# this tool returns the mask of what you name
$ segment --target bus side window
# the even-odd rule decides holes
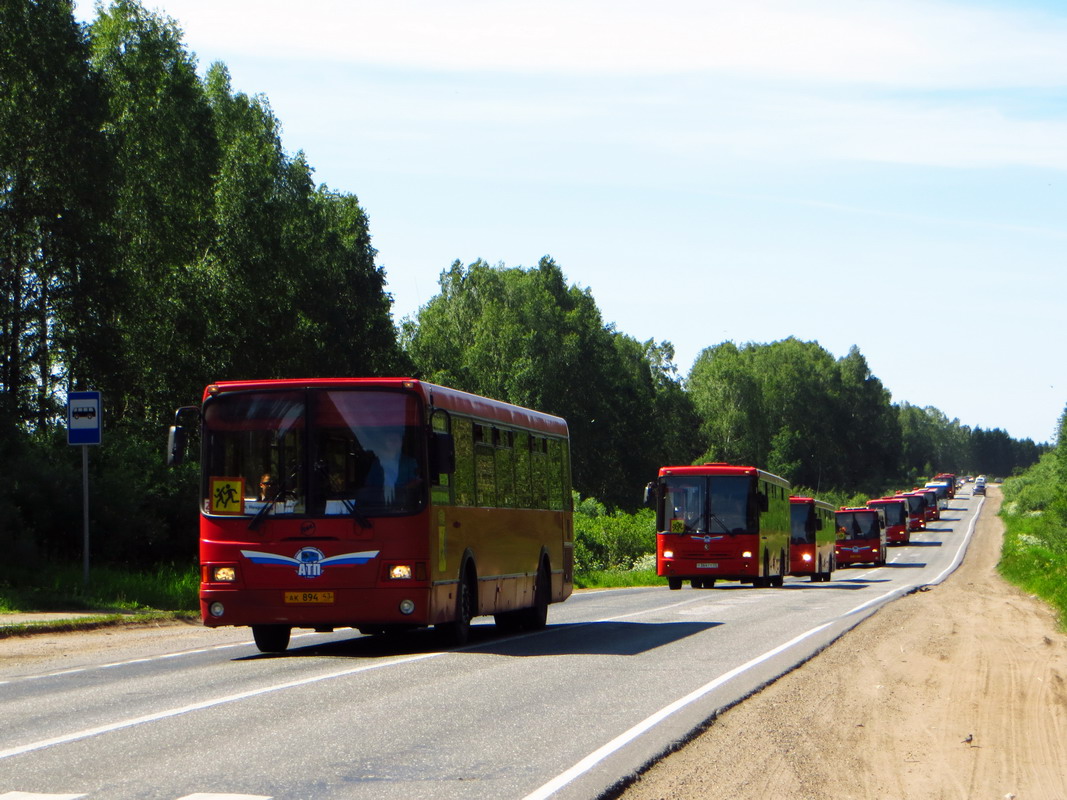
[[[453,437],[456,459],[456,468],[453,478],[454,482],[455,504],[462,506],[475,506],[474,481],[474,450],[472,421],[468,418],[458,417],[453,417]]]

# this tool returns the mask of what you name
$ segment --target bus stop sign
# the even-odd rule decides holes
[[[99,391],[85,391],[83,392],[71,392],[68,396],[68,445],[97,445],[101,444],[102,412]]]

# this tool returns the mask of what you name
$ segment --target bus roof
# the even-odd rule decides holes
[[[721,463],[707,463],[700,465],[678,466],[666,466],[660,468],[659,473],[661,477],[669,475],[692,476],[714,476],[747,475],[758,476],[771,482],[787,488],[791,485],[783,478],[752,466],[732,465]]]
[[[834,507],[829,503],[825,501],[809,497],[797,496],[790,496],[790,504],[802,504],[813,505],[819,508],[829,511],[833,511]]]
[[[238,392],[269,389],[310,389],[383,388],[413,391],[421,395],[428,406],[490,420],[499,423],[565,437],[568,433],[567,422],[560,417],[454,389],[410,378],[329,378],[220,381],[211,384],[204,389],[204,400],[228,392]]]

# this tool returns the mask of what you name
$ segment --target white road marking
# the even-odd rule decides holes
[[[208,700],[104,725],[10,748],[0,751],[0,760],[57,745],[76,741],[147,723],[159,721],[192,712],[289,689],[301,687],[325,681],[386,667],[415,662],[445,655],[447,651],[438,651],[375,664],[363,665],[322,675],[264,687],[223,697]]]

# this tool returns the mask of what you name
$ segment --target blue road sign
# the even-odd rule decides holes
[[[68,445],[99,445],[101,441],[102,419],[102,411],[99,391],[86,391],[82,392],[71,392],[68,396]]]

